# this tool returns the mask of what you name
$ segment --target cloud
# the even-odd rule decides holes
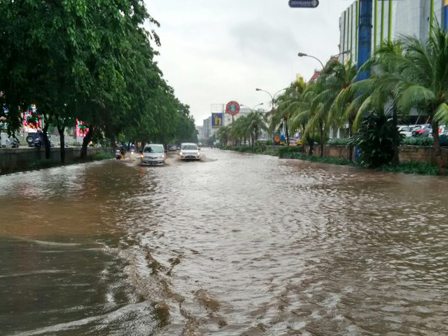
[[[296,53],[299,48],[299,44],[296,37],[288,27],[281,27],[265,21],[254,20],[247,22],[242,22],[237,24],[230,29],[230,33],[236,44],[237,48],[237,52],[246,52],[251,54],[248,56],[259,58],[267,58],[270,62],[275,63],[288,60],[290,56]]]
[[[298,72],[308,79],[319,65],[315,60],[296,57],[299,51],[307,52],[325,61],[333,54],[338,53],[339,33],[339,15],[352,2],[348,0],[323,0],[317,9],[290,9],[287,0],[146,0],[148,10],[161,24],[161,28],[157,30],[162,42],[157,59],[165,77],[174,88],[180,100],[191,106],[191,111],[199,125],[211,113],[210,105],[219,103],[224,104],[231,100],[236,100],[249,106],[254,106],[261,102],[268,103],[270,99],[267,94],[254,91],[257,86],[273,93],[289,85]]]

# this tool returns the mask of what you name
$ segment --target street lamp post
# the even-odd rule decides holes
[[[242,104],[240,105],[248,108],[249,108],[252,113],[254,111],[256,107],[263,105],[264,105],[264,103],[260,103],[256,105],[252,108],[246,105]]]
[[[324,66],[324,65],[322,61],[316,57],[311,55],[309,55],[305,53],[299,52],[298,55],[300,57],[308,57],[312,58],[316,60],[321,64],[323,70]]]
[[[269,92],[265,90],[258,88],[256,88],[256,91],[259,91],[267,93],[271,98],[271,118],[274,110],[275,100],[275,99],[278,94],[283,91],[289,88],[284,88],[274,93],[274,95],[273,95]],[[284,129],[286,125],[283,122],[283,127]],[[272,139],[274,136],[274,132],[272,135]]]
[[[258,88],[256,88],[256,91],[264,92],[268,94],[271,98],[271,112],[274,109],[275,99],[276,96],[282,91],[286,90],[288,88],[284,88],[278,91],[273,95],[269,92],[265,90]]]

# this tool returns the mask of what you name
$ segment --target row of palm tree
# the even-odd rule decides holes
[[[310,145],[311,154],[315,140],[321,145],[321,156],[329,128],[348,128],[349,137],[357,132],[363,118],[370,114],[386,115],[395,126],[400,118],[408,116],[413,109],[426,117],[432,125],[433,131],[435,156],[439,170],[444,171],[438,130],[440,123],[448,123],[448,34],[439,27],[435,27],[432,36],[425,42],[408,36],[394,42],[384,43],[364,66],[358,70],[350,61],[344,64],[332,59],[325,67],[316,81],[306,84],[302,82],[294,83],[276,100],[277,108],[272,111],[269,117],[269,131],[283,129],[289,144],[289,133],[302,132],[305,141]],[[397,145],[393,161],[398,162],[398,147],[400,134],[396,131]],[[365,72],[371,73],[368,79],[357,81],[359,75]]]
[[[253,147],[257,141],[262,132],[268,129],[265,118],[261,113],[252,111],[247,115],[241,116],[229,125],[223,127],[218,131],[218,135],[220,139],[222,145],[226,146],[230,143],[237,145],[244,145],[248,144]]]

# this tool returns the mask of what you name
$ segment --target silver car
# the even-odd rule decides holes
[[[200,160],[201,158],[200,150],[196,143],[182,143],[181,146],[179,154],[181,160]]]
[[[161,144],[149,144],[144,147],[144,148],[141,154],[141,164],[144,165],[164,165],[166,156],[164,146]]]

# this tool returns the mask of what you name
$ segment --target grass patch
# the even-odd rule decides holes
[[[397,165],[386,165],[378,168],[377,170],[387,172],[403,173],[408,174],[429,175],[434,176],[439,175],[439,171],[437,167],[432,165],[428,163],[416,162],[404,162],[406,163],[401,163]]]
[[[344,165],[355,165],[353,162],[347,159],[343,158],[327,157],[323,157],[310,155],[303,153],[287,153],[283,155],[280,158],[293,159],[321,163],[329,164]]]

